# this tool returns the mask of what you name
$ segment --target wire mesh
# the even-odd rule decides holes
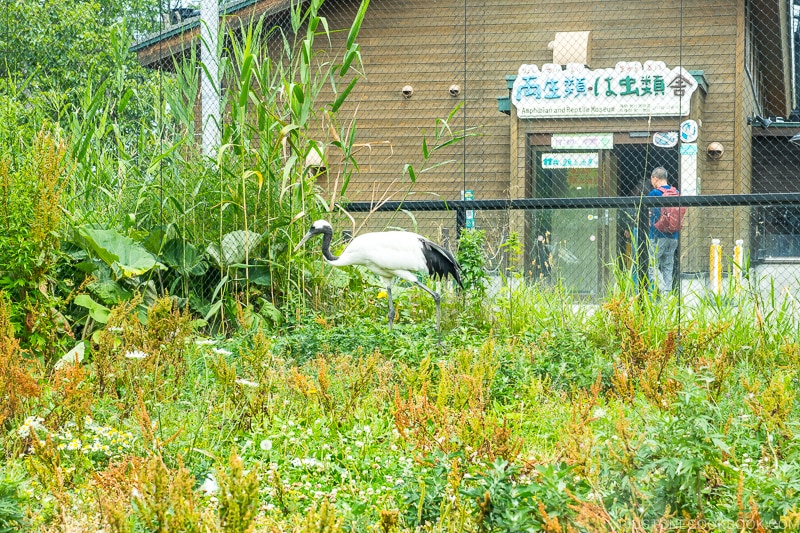
[[[160,227],[174,252],[165,289],[191,294],[187,287],[202,284],[209,303],[225,280],[239,280],[242,297],[276,295],[277,268],[289,269],[282,251],[298,240],[312,216],[328,218],[349,235],[392,227],[413,230],[455,248],[461,231],[484,230],[491,272],[503,261],[500,245],[514,233],[525,246],[519,268],[531,282],[559,283],[577,298],[595,300],[604,295],[622,268],[648,291],[655,287],[653,265],[669,269],[669,290],[706,295],[717,288],[712,254],[721,246],[721,277],[727,280],[737,273],[792,294],[800,277],[800,206],[797,181],[800,169],[800,119],[797,96],[800,52],[799,9],[791,0],[524,2],[374,0],[367,5],[351,0],[299,3],[284,0],[182,1],[126,3],[114,20],[127,19],[137,61],[158,84],[151,134],[159,140],[159,153],[130,163],[142,169],[131,183],[118,176],[112,180],[115,188],[158,183],[159,196],[147,212],[149,228]],[[677,206],[686,209],[680,231],[659,232],[654,223]],[[6,68],[15,69],[14,36],[6,30]],[[666,184],[681,191],[677,201],[662,196]],[[658,167],[664,169],[665,184],[650,178]],[[207,263],[216,273],[193,278]]]

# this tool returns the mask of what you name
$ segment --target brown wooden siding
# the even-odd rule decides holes
[[[477,199],[517,197],[526,193],[526,140],[529,134],[548,133],[660,131],[675,130],[686,117],[537,120],[521,120],[498,112],[496,97],[509,96],[505,76],[515,74],[522,63],[541,65],[553,61],[548,45],[558,31],[592,31],[590,69],[612,67],[619,61],[661,60],[671,67],[681,65],[688,70],[702,70],[708,83],[708,93],[696,92],[690,116],[700,122],[698,169],[702,194],[750,192],[751,149],[747,117],[759,109],[745,67],[745,0],[696,0],[676,2],[649,0],[606,1],[590,0],[558,0],[471,2],[449,0],[372,0],[359,37],[365,75],[340,111],[342,120],[356,117],[359,171],[352,179],[347,196],[351,201],[401,197],[409,188],[408,177],[403,177],[403,165],[413,164],[419,174],[413,198],[459,198],[462,188],[473,189]],[[694,269],[707,269],[706,241],[712,237],[728,242],[745,237],[749,224],[746,210],[712,209],[692,213],[687,220],[689,228],[684,237],[694,252],[683,259]],[[432,140],[436,119],[445,118],[459,101],[464,106],[451,120],[452,129],[474,128],[476,135],[431,157],[430,164],[453,161],[423,174],[422,131]],[[328,0],[322,11],[334,33],[330,59],[339,55],[358,4],[356,0]],[[714,140],[726,148],[719,162],[704,157],[705,147]],[[330,188],[337,178],[336,154],[329,152],[330,171],[321,184]],[[404,85],[414,86],[414,97],[405,100],[399,92]],[[461,85],[461,95],[454,99],[447,93],[451,83]],[[764,14],[771,0],[757,0]],[[780,89],[768,95],[772,102],[780,100]],[[433,219],[450,220],[451,215],[429,215]],[[320,48],[327,44],[322,36],[315,41]]]

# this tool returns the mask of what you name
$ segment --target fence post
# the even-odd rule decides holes
[[[740,239],[735,241],[735,245],[733,255],[733,269],[734,289],[738,292],[741,286],[743,275],[744,258],[743,251],[743,240]]]
[[[464,228],[466,224],[466,209],[461,207],[456,207],[456,239],[459,239]]]
[[[709,279],[711,292],[716,296],[720,296],[721,288],[722,264],[722,249],[719,239],[712,239],[709,256],[710,262]]]

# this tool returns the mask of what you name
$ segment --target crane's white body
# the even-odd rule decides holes
[[[399,278],[415,284],[427,292],[434,298],[437,314],[437,331],[439,327],[441,311],[440,306],[440,295],[423,284],[419,282],[415,273],[444,277],[450,274],[461,287],[460,268],[452,253],[420,235],[412,232],[392,231],[368,233],[355,237],[347,246],[339,257],[333,255],[330,251],[333,229],[327,221],[319,220],[313,223],[309,231],[298,244],[295,250],[299,249],[308,239],[316,235],[323,235],[322,251],[324,259],[330,264],[337,267],[360,265],[377,275],[381,280],[386,288],[389,306],[388,320],[390,330],[394,319],[394,308],[391,290],[391,285],[394,278]]]
[[[394,277],[399,278],[413,283],[417,282],[416,272],[429,274],[428,267],[423,252],[422,242],[428,240],[416,233],[401,231],[388,231],[362,234],[354,238],[336,260],[325,260],[330,264],[338,267],[356,265],[361,265],[381,278],[384,286],[389,285]]]

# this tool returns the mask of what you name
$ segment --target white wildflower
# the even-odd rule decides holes
[[[241,378],[235,380],[236,383],[240,385],[248,387],[256,388],[260,385],[258,384],[260,383]]]
[[[46,429],[43,425],[44,419],[38,416],[28,416],[18,430],[18,435],[22,438],[26,438],[31,435],[31,430],[40,431],[46,431]]]
[[[133,350],[126,353],[125,352],[125,357],[131,359],[143,359],[149,356],[148,355],[148,354],[140,350]]]
[[[213,474],[209,473],[200,488],[206,495],[210,495],[218,492],[219,488],[218,484]]]
[[[271,450],[273,446],[272,441],[268,439],[265,439],[260,442],[260,448],[265,451],[269,451]]]
[[[226,349],[222,348],[213,348],[212,351],[217,354],[222,355],[230,355],[233,353],[232,352]]]
[[[199,339],[194,343],[199,346],[204,346],[213,345],[217,343],[217,341],[213,339]]]

